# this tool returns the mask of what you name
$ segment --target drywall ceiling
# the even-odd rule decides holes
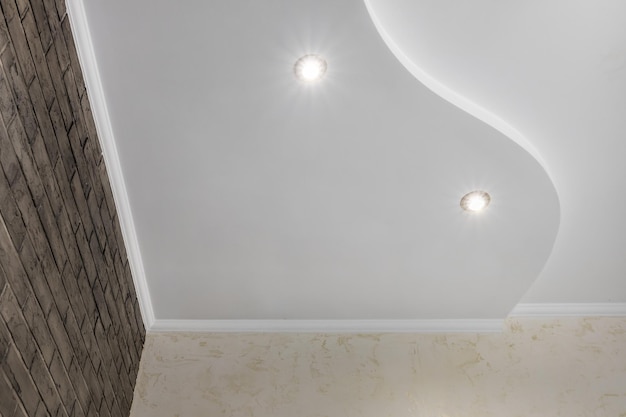
[[[626,236],[621,212],[626,169],[623,164],[626,96],[626,5],[616,1],[587,4],[525,2],[440,2],[396,0],[191,2],[98,0],[70,3],[74,22],[88,24],[90,40],[78,39],[92,97],[105,98],[97,117],[105,149],[114,180],[137,279],[145,280],[156,320],[284,319],[309,320],[503,319],[519,302],[601,303],[626,301]],[[312,53],[323,55],[329,64],[325,79],[310,86],[294,78],[293,64],[300,56]],[[493,202],[484,213],[470,214],[459,208],[460,197],[476,188],[489,191]]]

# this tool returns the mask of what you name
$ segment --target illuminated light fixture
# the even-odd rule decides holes
[[[477,191],[473,191],[463,196],[460,202],[461,207],[466,211],[475,212],[479,212],[485,209],[489,204],[491,200],[490,196],[487,192],[478,190]]]
[[[297,60],[294,66],[294,72],[297,78],[301,81],[309,83],[320,80],[324,75],[327,69],[327,64],[325,60],[318,55],[305,55]]]

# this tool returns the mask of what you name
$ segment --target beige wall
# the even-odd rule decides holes
[[[553,320],[511,319],[502,334],[413,335],[407,334],[360,335],[336,334],[150,334],[147,338],[131,413],[132,417],[266,416],[271,417],[342,416],[496,417],[528,416],[626,416],[626,318],[572,319]]]

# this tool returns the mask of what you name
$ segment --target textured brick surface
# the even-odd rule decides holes
[[[27,416],[128,416],[145,335],[111,190],[63,0],[0,0],[0,204],[0,417]]]

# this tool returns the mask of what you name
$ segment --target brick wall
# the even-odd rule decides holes
[[[0,19],[0,365],[0,416],[128,416],[145,334],[113,200],[63,0],[0,0],[2,15]]]

